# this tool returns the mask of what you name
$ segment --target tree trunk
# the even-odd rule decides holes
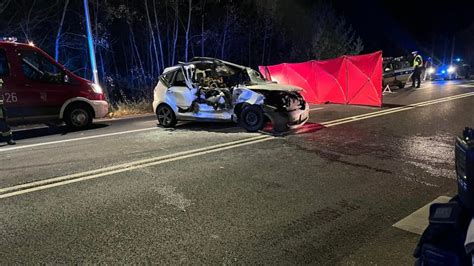
[[[129,25],[130,29],[131,37],[131,43],[132,47],[133,47],[136,54],[140,69],[140,71],[143,75],[144,71],[144,68],[142,60],[136,43],[135,35],[133,29],[131,25]]]
[[[161,33],[158,18],[156,8],[156,0],[153,0],[154,17],[157,30],[157,36],[159,45],[161,62],[161,68],[163,69],[165,68],[164,59],[163,46],[161,37]],[[161,70],[160,71],[161,73]]]
[[[160,72],[160,68],[159,57],[156,43],[155,36],[151,20],[149,12],[148,4],[148,0],[145,0],[145,7],[147,20],[150,32],[152,43],[153,51],[155,56],[157,68],[157,71]],[[153,65],[152,68],[153,70]]]
[[[189,35],[191,22],[192,10],[192,0],[188,0],[188,18],[186,31],[185,36],[185,61],[188,62],[188,58],[189,42]]]
[[[177,46],[177,42],[179,31],[179,4],[178,0],[176,0],[175,3],[176,3],[175,8],[175,17],[173,38],[172,57],[171,64],[174,65],[175,65],[176,56]]]
[[[64,8],[63,11],[59,26],[58,31],[56,36],[55,45],[55,60],[58,61],[59,61],[59,49],[60,41],[62,33],[62,30],[66,13],[69,2],[69,0],[65,0]]]

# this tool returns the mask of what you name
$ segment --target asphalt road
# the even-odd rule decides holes
[[[454,156],[453,139],[466,126],[474,126],[474,82],[437,82],[424,84],[421,90],[404,89],[384,97],[384,108],[332,105],[312,106],[311,121],[302,131],[282,137],[261,133],[247,133],[231,124],[182,123],[174,130],[158,128],[154,116],[98,121],[93,129],[79,132],[68,132],[61,128],[38,128],[20,129],[15,132],[18,146],[0,146],[0,264],[23,263],[88,263],[285,264],[413,264],[412,253],[419,236],[397,229],[392,225],[440,195],[455,195]]]

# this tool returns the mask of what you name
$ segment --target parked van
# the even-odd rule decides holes
[[[0,82],[2,87],[0,91],[3,97],[8,114],[9,122],[15,124],[51,122],[63,120],[68,126],[78,129],[86,128],[92,124],[93,118],[103,118],[108,112],[108,103],[101,87],[72,73],[40,49],[33,45],[18,43],[14,41],[0,41]]]

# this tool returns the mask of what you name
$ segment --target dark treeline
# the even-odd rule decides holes
[[[328,2],[279,0],[248,0],[234,1],[204,0],[90,0],[89,4],[94,35],[100,82],[112,92],[117,88],[139,96],[140,92],[149,95],[149,89],[155,85],[158,77],[166,67],[173,65],[179,61],[186,61],[195,56],[206,56],[215,57],[254,67],[261,65],[331,58],[345,54],[359,54],[363,49],[363,43],[353,30]],[[91,79],[87,46],[83,0],[1,0],[0,5],[0,28],[2,36],[15,36],[21,41],[32,41],[78,75]]]

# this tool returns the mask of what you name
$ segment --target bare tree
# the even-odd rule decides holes
[[[67,10],[69,4],[69,0],[65,0],[64,6],[61,18],[59,25],[58,30],[56,37],[55,44],[55,60],[58,61],[59,61],[59,49],[60,41],[62,33],[63,25],[64,25],[64,21]]]
[[[175,3],[174,7],[175,15],[173,35],[172,58],[171,63],[173,65],[175,64],[177,49],[177,45],[179,30],[179,0],[175,0],[174,3]]]
[[[348,53],[353,55],[363,50],[363,42],[342,17],[338,15],[326,0],[316,0],[315,8],[302,10],[295,13],[286,11],[295,4],[285,0],[244,0],[240,1],[204,0],[156,0],[134,1],[88,0],[91,5],[94,41],[93,45],[96,49],[99,73],[102,81],[131,93],[148,89],[155,85],[157,76],[167,67],[182,59],[188,61],[195,55],[210,55],[254,67],[258,64],[275,64],[280,62],[332,57]],[[91,77],[90,63],[86,51],[87,45],[82,1],[58,0],[0,0],[0,23],[4,36],[15,36],[33,41],[45,51],[54,55],[57,60],[62,59],[67,67],[87,78]],[[298,23],[310,26],[300,28]],[[299,27],[297,33],[294,27]]]
[[[151,37],[153,50],[154,52],[155,58],[156,60],[157,72],[161,72],[160,69],[159,57],[156,43],[154,31],[151,20],[148,5],[148,0],[145,0],[145,7],[147,20]]]
[[[188,0],[188,14],[187,25],[185,33],[185,60],[187,63],[188,59],[189,43],[189,36],[191,23],[192,9],[192,0]]]
[[[159,44],[161,63],[162,68],[165,68],[164,59],[163,46],[162,41],[160,28],[157,14],[156,1],[157,0],[153,0],[153,6],[155,23],[157,31],[158,42]]]
[[[205,24],[205,14],[206,0],[201,0],[200,13],[201,11],[201,56],[205,56],[205,36],[204,32],[205,27],[204,22]]]

